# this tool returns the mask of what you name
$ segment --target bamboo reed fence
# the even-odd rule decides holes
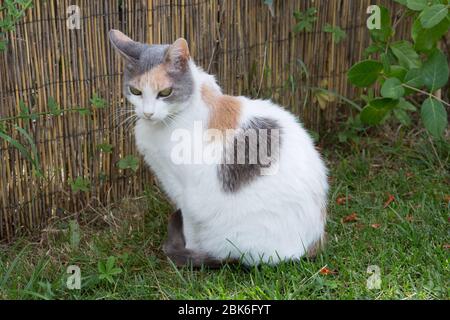
[[[108,0],[101,1],[75,0],[48,1],[37,0],[9,37],[10,42],[6,51],[0,54],[0,118],[11,117],[20,113],[21,101],[34,112],[48,112],[48,102],[51,97],[63,108],[90,107],[94,92],[107,101],[107,108],[93,110],[90,115],[82,115],[76,112],[65,113],[61,116],[43,116],[36,119],[20,119],[18,124],[29,132],[35,142],[45,178],[37,177],[33,172],[32,165],[18,151],[5,141],[0,142],[0,240],[11,240],[18,234],[45,227],[50,218],[64,216],[77,212],[89,203],[104,203],[141,193],[145,185],[152,182],[151,176],[142,163],[136,173],[119,170],[115,163],[125,155],[136,154],[131,128],[119,125],[121,121],[113,116],[125,103],[122,97],[122,65],[108,41],[107,33],[111,28],[119,29],[135,39],[152,43],[170,43],[180,36],[185,37],[190,45],[191,53],[197,63],[215,75],[226,93],[267,96],[283,104],[301,117],[306,126],[315,130],[333,127],[338,114],[348,108],[338,103],[331,103],[323,110],[313,100],[303,106],[303,91],[278,90],[287,85],[290,76],[299,72],[299,59],[308,67],[309,80],[298,80],[297,86],[321,86],[350,98],[354,96],[355,90],[346,80],[346,70],[360,58],[369,41],[366,25],[367,7],[371,4],[382,4],[393,9],[394,1],[348,0],[318,0],[314,1],[274,0],[273,15],[262,0]],[[318,8],[318,18],[311,32],[293,33],[294,11],[303,11],[312,6]],[[81,10],[81,29],[70,30],[66,25],[67,8],[71,5],[78,5]],[[347,34],[347,38],[338,45],[333,42],[330,34],[322,32],[324,23],[340,26]],[[78,177],[84,177],[90,181],[89,192],[73,192],[69,183]],[[106,142],[114,147],[112,154],[100,152],[96,146]],[[408,24],[398,26],[399,37],[410,32]],[[12,130],[13,136],[21,140],[19,133]]]

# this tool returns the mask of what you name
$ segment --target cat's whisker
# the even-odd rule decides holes
[[[139,119],[137,116],[133,118],[132,118],[125,127],[124,131],[128,131],[133,127],[134,127],[136,123]]]
[[[127,114],[133,113],[135,111],[133,110],[124,110],[118,109],[120,110],[115,110],[114,112],[109,115],[108,120],[109,120],[114,117],[113,121],[118,120],[116,119]]]
[[[192,125],[192,121],[189,121],[183,117],[180,113],[176,114],[169,114],[168,117],[172,122],[172,123],[176,123],[178,120],[183,124],[189,127],[193,126]]]
[[[114,127],[114,130],[116,130],[126,123],[128,122],[126,121],[128,121],[134,117],[136,117],[136,115],[134,114],[128,117],[124,120],[118,125]]]

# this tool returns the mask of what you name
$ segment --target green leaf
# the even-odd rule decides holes
[[[10,144],[16,149],[29,161],[30,161],[35,168],[39,168],[38,165],[30,153],[20,142],[13,138],[8,135],[2,131],[0,131],[0,138],[1,138]]]
[[[76,180],[72,181],[70,181],[70,185],[73,192],[75,192],[75,193],[80,191],[82,192],[86,192],[90,191],[90,182],[88,179],[81,177],[77,177]]]
[[[441,22],[432,28],[428,29],[424,29],[419,19],[415,20],[412,30],[412,37],[414,41],[414,49],[421,52],[427,52],[435,48],[439,40],[449,31],[450,25],[450,19],[447,18],[442,20]]]
[[[112,152],[114,147],[110,144],[106,143],[102,143],[102,144],[97,145],[96,149],[104,153],[110,153]]]
[[[20,115],[21,117],[25,119],[29,119],[31,118],[29,110],[27,106],[24,101],[20,99],[19,101]]]
[[[390,60],[387,54],[386,53],[382,53],[380,56],[381,61],[383,65],[383,71],[385,74],[390,72],[391,70]]]
[[[410,117],[409,116],[405,111],[406,110],[396,108],[396,109],[393,110],[394,114],[394,115],[401,124],[405,126],[410,126],[412,122]]]
[[[52,115],[57,116],[61,115],[63,113],[60,110],[60,108],[56,101],[53,97],[49,97],[48,102],[48,106]]]
[[[370,35],[373,41],[375,42],[379,42],[386,43],[390,39],[393,34],[394,31],[392,27],[392,24],[389,10],[385,7],[383,6],[379,6],[380,8],[380,15],[381,27],[380,29],[376,29],[370,30]]]
[[[376,44],[372,44],[366,48],[363,53],[363,56],[366,58],[376,53],[382,52],[384,50],[383,46]]]
[[[31,136],[26,130],[22,128],[17,125],[14,125],[14,128],[20,132],[22,136],[26,138],[28,142],[31,147],[33,158],[31,161],[36,170],[36,172],[37,176],[42,177],[43,173],[41,168],[39,155],[37,147],[34,140]]]
[[[295,19],[297,23],[294,27],[294,33],[298,33],[302,31],[304,31],[311,32],[313,28],[313,24],[317,19],[317,9],[313,7],[309,8],[304,12],[296,11],[295,10],[294,15]]]
[[[122,273],[122,269],[120,268],[114,268],[110,270],[109,274],[112,275],[116,275]]]
[[[431,54],[429,58],[424,64],[421,70],[423,76],[424,84],[427,88],[433,92],[443,87],[447,83],[449,76],[449,68],[446,57],[440,50],[436,49],[432,54]]]
[[[402,85],[402,83],[399,79],[395,78],[388,78],[384,83],[381,89],[381,95],[386,98],[397,99],[401,97],[405,94],[405,90]]]
[[[404,81],[405,84],[412,87],[420,89],[424,84],[424,80],[423,76],[422,71],[421,69],[413,68],[415,69],[410,69],[405,76]]]
[[[91,99],[90,98],[91,105],[92,103],[93,108],[97,109],[101,109],[106,107],[107,101],[99,96],[97,93],[94,93]]]
[[[425,9],[428,5],[427,0],[407,0],[407,4],[406,4],[409,9],[416,11],[421,11]]]
[[[377,61],[371,60],[366,60],[358,63],[353,66],[348,72],[348,80],[354,85],[358,87],[366,87],[370,86],[375,83],[383,69],[383,64]]]
[[[91,111],[87,108],[82,108],[78,110],[78,113],[83,116],[87,116],[91,114]]]
[[[107,273],[106,271],[106,267],[104,263],[105,262],[99,261],[98,264],[98,272],[100,273],[100,277],[98,278],[102,279],[102,275],[103,276]]]
[[[389,72],[387,72],[385,71],[386,76],[389,78],[396,78],[403,82],[408,71],[407,69],[401,66],[395,65],[391,65],[390,68]]]
[[[398,103],[398,101],[387,98],[379,98],[377,99],[371,100],[367,106],[365,106],[361,113],[361,121],[366,124],[371,125],[376,125],[382,122],[389,113]]]
[[[398,102],[397,108],[399,108],[403,110],[408,111],[414,112],[418,110],[417,109],[413,104],[408,101],[404,99],[400,99],[399,104]]]
[[[110,272],[114,267],[115,261],[115,257],[113,256],[109,256],[111,257],[108,257],[106,264],[106,270],[109,274]]]
[[[433,137],[437,138],[442,137],[448,125],[447,113],[442,103],[441,102],[430,97],[423,102],[421,109],[421,117],[425,127],[430,133]]]
[[[416,68],[420,68],[421,64],[420,58],[416,51],[415,51],[410,43],[406,41],[400,41],[390,45],[391,50],[398,60],[400,65],[408,69]]]
[[[138,170],[139,166],[139,162],[138,158],[132,155],[129,155],[123,158],[124,159],[119,160],[117,164],[119,168],[123,170],[128,169],[130,169],[134,171],[135,172]]]
[[[419,18],[423,27],[426,29],[429,29],[435,26],[441,22],[442,20],[446,18],[448,13],[448,9],[447,5],[441,4],[437,4],[427,8],[420,14]]]
[[[338,44],[347,37],[346,32],[343,30],[338,26],[333,26],[329,24],[326,24],[324,27],[323,31],[327,33],[331,33],[332,34],[332,38],[335,43]]]
[[[3,51],[5,51],[7,47],[8,42],[6,41],[8,40],[5,40],[1,39],[0,42],[0,52]]]

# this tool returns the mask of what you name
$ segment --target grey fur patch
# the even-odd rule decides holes
[[[174,264],[180,267],[186,266],[190,266],[197,268],[204,266],[211,268],[219,268],[226,264],[231,264],[239,262],[233,259],[226,259],[222,260],[216,259],[205,253],[193,251],[186,248],[185,238],[183,231],[183,219],[181,210],[178,210],[172,214],[169,219],[168,232],[168,236],[163,246],[163,249],[165,253]]]
[[[186,67],[187,65],[186,61],[174,54],[168,59],[168,53],[171,45],[167,44],[157,45],[150,45],[134,41],[118,30],[110,30],[109,35],[112,44],[115,48],[125,60],[124,81],[123,91],[125,96],[129,95],[128,88],[128,84],[131,79],[139,77],[154,68],[164,63],[166,64],[166,70],[173,83],[172,88],[172,94],[168,97],[163,99],[169,103],[180,103],[188,100],[193,92],[194,86],[193,78],[190,69]]]
[[[281,128],[277,121],[272,119],[261,117],[255,117],[245,124],[233,138],[232,149],[233,152],[229,152],[230,146],[224,151],[224,155],[226,162],[218,165],[218,177],[222,184],[222,190],[228,193],[236,192],[256,179],[260,175],[263,168],[268,168],[279,158],[279,148],[281,144]],[[265,154],[268,158],[260,158]],[[274,150],[271,149],[275,146]]]
[[[127,83],[133,78],[138,77],[158,66],[166,62],[166,54],[170,46],[171,45],[146,45],[146,48],[142,52],[138,60],[134,63],[130,63],[126,66],[125,71],[124,83],[125,87],[125,92],[127,92]],[[168,63],[167,74],[171,79],[173,84],[172,87],[172,94],[163,100],[169,103],[178,103],[186,101],[193,93],[194,83],[190,68],[180,69]]]

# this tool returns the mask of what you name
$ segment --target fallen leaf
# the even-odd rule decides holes
[[[391,194],[389,194],[388,197],[388,199],[384,204],[383,208],[387,208],[395,199],[395,197]]]
[[[320,274],[325,275],[333,275],[337,274],[337,271],[331,270],[325,266],[326,267],[321,268],[319,271]]]
[[[371,224],[371,227],[375,229],[379,229],[381,226],[381,224]]]
[[[444,243],[443,248],[448,250],[449,248],[450,250],[450,244],[445,244]]]
[[[343,218],[343,222],[345,223],[354,222],[358,220],[359,219],[356,212],[353,213]]]
[[[410,222],[414,221],[414,219],[412,215],[407,215],[406,218],[407,221]]]
[[[445,202],[449,203],[450,201],[450,195],[446,195],[444,198]]]
[[[407,172],[406,175],[407,179],[408,178],[414,177],[414,173],[410,172]]]
[[[351,201],[351,196],[341,196],[336,199],[336,203],[337,205],[341,205],[346,204],[350,199]]]

